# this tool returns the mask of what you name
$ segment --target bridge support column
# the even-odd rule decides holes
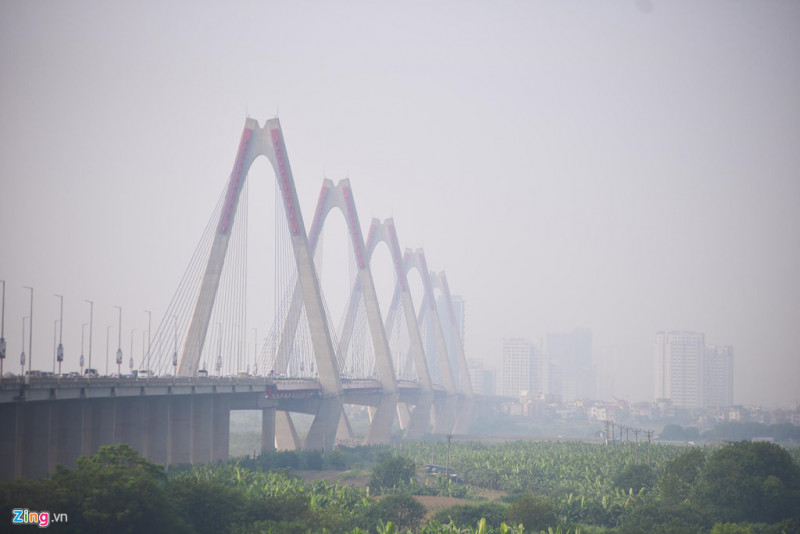
[[[276,411],[275,432],[275,444],[278,450],[296,450],[300,449],[300,442],[289,411]]]
[[[457,396],[452,394],[448,394],[445,399],[441,402],[434,403],[434,410],[435,414],[433,434],[451,434],[453,430],[455,422],[457,400]]]
[[[211,427],[211,462],[228,460],[229,456],[230,424],[230,397],[226,395],[215,395],[212,402]]]
[[[464,435],[469,433],[472,423],[474,420],[474,399],[470,397],[465,397],[458,407],[457,406],[455,425],[453,429],[453,434]]]
[[[354,436],[350,422],[345,410],[341,410],[341,414],[337,428],[336,439],[340,441],[347,441],[352,440]]]
[[[397,415],[399,424],[401,429],[405,432],[408,427],[410,421],[411,415],[411,411],[407,403],[397,403]]]
[[[371,414],[371,423],[363,442],[366,445],[384,444],[389,443],[391,435],[391,430],[396,410],[398,395],[396,394],[381,395],[379,403]]]
[[[405,437],[409,439],[419,439],[427,433],[430,422],[430,418],[431,408],[433,404],[433,394],[422,392],[419,397],[416,405],[411,414],[405,433]]]
[[[191,463],[208,463],[212,461],[212,433],[213,411],[213,400],[207,395],[192,395],[192,430]]]
[[[3,421],[3,432],[0,432],[0,480],[9,480],[22,477],[22,453],[23,447],[22,438],[23,404],[19,402],[8,403],[0,404],[0,420]]]
[[[88,454],[86,451],[86,442],[84,445],[84,454],[92,455],[96,453],[100,446],[114,444],[116,440],[116,398],[103,398],[87,400],[88,410],[84,410],[84,439],[87,439],[86,431],[88,430]]]
[[[53,402],[49,401],[42,402],[27,402],[22,409],[23,418],[22,425],[22,436],[21,443],[25,450],[22,465],[22,477],[27,478],[41,478],[47,476],[51,462],[50,447],[52,424],[51,419]]]
[[[147,410],[142,398],[135,397],[129,397],[125,398],[118,398],[116,405],[116,442],[121,443],[127,443],[134,447],[140,454],[146,457],[145,442],[146,422]]]
[[[343,405],[342,396],[332,396],[323,399],[319,404],[319,408],[306,437],[303,450],[320,450],[324,455],[331,451],[335,447],[336,441],[336,435]]]
[[[172,465],[191,463],[192,435],[193,405],[192,399],[190,395],[172,395],[170,401],[171,405],[170,414],[170,430],[171,452],[169,464]]]
[[[60,463],[68,467],[75,467],[75,459],[81,456],[82,448],[83,430],[83,406],[84,402],[79,400],[65,400],[56,403],[57,412],[56,425],[57,444],[56,463]]]
[[[170,440],[171,430],[170,425],[171,421],[170,412],[171,405],[169,396],[153,398],[146,399],[146,407],[148,423],[145,433],[145,441],[148,454],[148,459],[153,462],[165,466],[169,465],[170,457]]]
[[[266,408],[262,410],[261,446],[261,450],[262,452],[275,450],[276,440],[276,408]]]

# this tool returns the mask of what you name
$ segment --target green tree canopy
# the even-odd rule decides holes
[[[404,484],[408,484],[415,473],[415,463],[410,458],[403,456],[394,456],[384,455],[373,469],[373,473],[369,485],[370,489],[374,491],[379,492],[381,488],[395,488]]]
[[[711,517],[717,521],[738,522],[744,521],[773,523],[792,518],[800,518],[800,470],[786,450],[772,443],[741,441],[716,450],[709,458],[697,483],[690,494],[695,505],[706,507]]]

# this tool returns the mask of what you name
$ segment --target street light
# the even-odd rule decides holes
[[[80,375],[83,376],[83,369],[85,361],[84,358],[84,346],[85,328],[87,325],[87,323],[83,323],[82,326],[81,350],[81,353],[79,361],[80,371]]]
[[[93,342],[92,344],[93,336],[93,301],[87,299],[84,301],[90,304],[90,311],[89,334],[89,343],[88,364],[88,368],[92,370],[92,348]]]
[[[130,337],[131,341],[130,362],[130,367],[132,371],[133,364],[134,344],[134,337],[135,329],[133,329],[132,328]]]
[[[32,336],[33,314],[33,288],[29,286],[22,286],[30,290],[31,297],[30,300],[29,328],[29,337],[28,352],[29,350],[28,359],[28,367],[29,375],[32,368]]]
[[[21,372],[21,376],[24,376],[24,367],[26,362],[25,347],[25,321],[30,318],[26,316],[22,320],[22,351],[20,357]]]
[[[257,366],[258,356],[257,347],[258,329],[253,327],[254,333],[254,375],[257,375]],[[249,373],[249,364],[248,366],[248,375]]]
[[[118,366],[118,374],[120,374],[122,361],[122,356],[123,358],[121,347],[121,326],[122,308],[119,306],[113,306],[119,310],[119,315],[118,338],[118,349],[116,353],[116,362]]]
[[[178,361],[177,350],[177,318],[175,315],[171,315],[174,321],[174,349],[173,358],[174,376],[176,376],[177,370]]]
[[[4,322],[5,316],[4,312],[5,298],[5,282],[3,279],[2,282],[2,303],[2,309],[0,312],[0,379],[2,379],[3,373],[3,363],[6,356],[6,341],[4,337]]]
[[[150,366],[151,344],[151,311],[145,310],[148,315],[148,327],[147,334],[148,338],[147,351],[147,363],[146,368],[148,371],[148,376],[150,372]]]
[[[54,295],[60,298],[60,317],[59,321],[60,325],[59,333],[58,346],[56,352],[56,356],[58,363],[59,370],[58,373],[60,380],[61,374],[61,365],[63,361],[64,357],[64,351],[62,342],[63,330],[63,295]]]
[[[56,360],[57,356],[57,328],[60,321],[57,318],[54,322],[54,341],[53,348],[54,346],[53,359],[53,366],[52,371],[55,375]]]
[[[105,372],[105,376],[108,376],[109,351],[109,343],[110,331],[111,325],[107,325],[107,333],[106,354],[106,361]]]

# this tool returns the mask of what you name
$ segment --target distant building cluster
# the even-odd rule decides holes
[[[654,395],[656,400],[667,399],[676,407],[691,409],[713,407],[727,407],[733,405],[733,367],[734,363],[733,348],[729,346],[720,346],[706,345],[704,334],[690,331],[665,331],[656,334],[654,352]]]
[[[589,329],[576,329],[568,333],[547,334],[544,349],[538,344],[522,338],[504,338],[501,367],[502,395],[509,397],[525,396],[542,399],[547,397],[564,401],[571,401],[597,398],[597,375],[592,356],[592,335]]]
[[[724,407],[719,406],[692,409],[680,407],[665,399],[654,402],[645,401],[633,403],[620,399],[609,401],[590,400],[560,401],[552,396],[541,398],[533,398],[523,395],[517,400],[508,402],[504,407],[505,412],[514,415],[519,415],[543,421],[565,423],[609,420],[624,424],[657,425],[672,423],[696,427],[702,431],[709,429],[722,422],[760,423],[765,424],[788,424],[800,426],[800,403],[793,409],[783,409],[767,410],[759,406],[749,406],[735,405]]]

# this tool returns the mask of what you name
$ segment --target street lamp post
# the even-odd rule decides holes
[[[135,329],[132,329],[130,338],[131,340],[130,361],[130,368],[132,372],[133,364],[134,344],[134,337]]]
[[[89,334],[89,341],[88,364],[88,368],[93,370],[92,363],[92,356],[93,334],[93,301],[89,300],[84,301],[90,304],[90,311]]]
[[[80,370],[80,375],[83,376],[83,369],[85,361],[84,358],[84,346],[85,328],[87,325],[87,323],[82,323],[81,351],[79,362]]]
[[[2,379],[3,373],[3,363],[6,356],[6,341],[4,337],[4,322],[5,316],[4,312],[5,298],[5,282],[3,279],[2,282],[2,303],[2,307],[0,311],[0,379]]]
[[[257,348],[258,330],[257,328],[253,328],[254,332],[254,370],[253,374],[257,376],[257,367],[258,355]],[[249,373],[249,364],[248,366],[248,375]]]
[[[29,286],[23,286],[30,290],[30,302],[29,325],[28,362],[28,367],[29,375],[32,368],[32,337],[33,315],[33,288]]]
[[[106,354],[105,376],[108,376],[109,353],[109,343],[110,331],[111,325],[107,325],[107,333]]]
[[[146,368],[148,371],[148,378],[150,373],[150,366],[151,344],[151,311],[145,310],[148,315],[148,327],[147,334],[148,338],[147,351],[147,359]]]
[[[119,310],[119,314],[118,337],[118,349],[116,353],[116,362],[118,366],[118,375],[121,371],[122,357],[123,357],[121,347],[121,328],[122,308],[119,306],[113,306]]]
[[[53,346],[54,350],[53,355],[53,364],[52,371],[54,375],[55,373],[56,362],[57,352],[57,329],[59,322],[58,318],[54,322],[54,341]]]
[[[56,358],[58,362],[58,372],[59,380],[61,377],[61,367],[64,357],[64,352],[62,340],[63,338],[63,295],[54,295],[60,298],[60,317],[59,322],[60,326],[59,331],[58,346],[56,352]]]
[[[22,318],[22,351],[20,357],[21,372],[21,376],[24,376],[24,367],[26,362],[25,345],[25,321],[30,318],[27,316]]]
[[[175,315],[171,315],[174,321],[174,350],[173,357],[174,377],[176,376],[177,370],[178,359],[177,352],[177,318]]]

